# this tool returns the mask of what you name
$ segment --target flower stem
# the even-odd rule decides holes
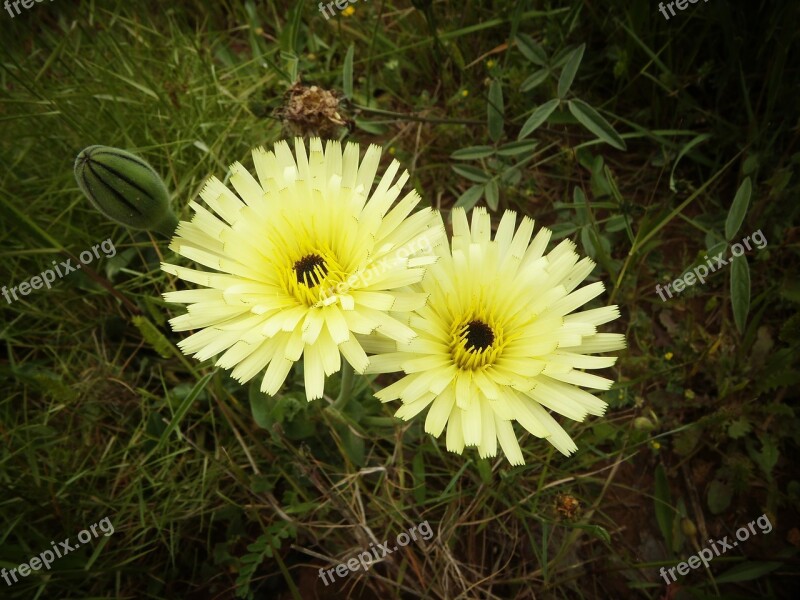
[[[360,421],[361,424],[366,426],[387,427],[395,427],[399,422],[397,418],[392,417],[370,416],[364,416]]]
[[[341,385],[339,395],[331,407],[339,412],[343,411],[346,405],[349,401],[352,395],[352,391],[354,378],[354,372],[352,367],[345,359],[342,366]]]

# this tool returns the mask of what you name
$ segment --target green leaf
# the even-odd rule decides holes
[[[655,470],[655,491],[654,495],[655,503],[655,513],[657,522],[662,535],[669,546],[671,546],[673,523],[675,513],[672,506],[668,481],[663,465],[658,464]]]
[[[519,140],[521,141],[516,141],[505,144],[497,149],[497,155],[507,157],[516,156],[522,154],[526,154],[533,151],[539,143],[537,141],[529,140]]]
[[[611,544],[611,537],[608,531],[603,527],[598,525],[588,524],[576,524],[572,526],[575,528],[586,531],[591,535],[607,544]]]
[[[751,286],[748,262],[744,256],[732,257],[731,264],[730,290],[733,315],[738,332],[743,333],[749,309],[751,292]]]
[[[280,54],[282,59],[285,61],[286,65],[287,72],[289,76],[289,80],[293,82],[297,80],[299,67],[299,59],[297,55],[292,52],[281,52]]]
[[[343,68],[343,91],[346,98],[351,99],[353,94],[353,70],[354,48],[354,44],[351,44],[348,49],[345,58]]]
[[[678,164],[683,157],[697,145],[705,141],[712,136],[709,134],[700,134],[687,143],[679,152],[673,164],[670,176],[670,180],[669,185],[672,192],[677,192],[675,185],[674,174]]]
[[[492,178],[485,186],[485,196],[488,207],[493,211],[497,210],[499,203],[499,188],[496,180]]]
[[[475,185],[467,190],[459,197],[454,206],[455,207],[462,207],[469,211],[478,201],[484,193],[484,185]]]
[[[484,458],[479,458],[475,464],[477,470],[483,484],[486,485],[490,485],[492,480],[492,473],[491,466],[488,460]]]
[[[733,439],[738,439],[743,437],[752,430],[749,422],[746,418],[742,417],[731,422],[727,429],[727,435]]]
[[[705,260],[713,259],[716,256],[726,251],[728,246],[727,242],[722,241],[715,244],[706,250],[706,256],[710,258]]]
[[[523,125],[518,137],[519,141],[525,138],[546,121],[560,103],[560,99],[553,99],[538,107]]]
[[[547,65],[547,55],[540,45],[538,44],[528,35],[520,33],[516,35],[516,42],[521,52],[528,60],[537,65],[543,67]]]
[[[745,217],[748,209],[752,191],[752,186],[750,178],[746,177],[736,192],[734,199],[726,219],[725,228],[725,236],[729,242],[738,231]]]
[[[709,486],[707,496],[707,500],[710,511],[714,514],[720,514],[726,510],[730,505],[732,498],[733,491],[730,485],[724,482],[714,479]]]
[[[558,69],[563,68],[570,56],[573,51],[567,48],[563,48],[563,49],[553,56],[550,66],[554,69]]]
[[[573,202],[575,205],[576,219],[580,226],[590,225],[590,222],[588,206],[588,202],[585,194],[581,187],[575,186],[573,193]]]
[[[489,136],[492,141],[496,142],[503,136],[504,116],[504,109],[502,85],[499,79],[493,79],[490,85],[488,96],[487,113]]]
[[[523,93],[529,91],[537,87],[547,80],[549,73],[549,69],[539,69],[531,75],[521,84],[520,89]]]
[[[259,390],[260,382],[254,379],[249,386],[248,393],[252,416],[256,424],[263,429],[269,429],[273,420],[271,416],[272,406],[272,402],[270,397]]]
[[[476,167],[469,165],[453,165],[452,168],[456,173],[473,182],[484,183],[490,179],[490,176],[482,170]]]
[[[568,102],[568,107],[573,116],[585,127],[599,138],[613,147],[622,150],[626,150],[626,146],[624,141],[614,129],[596,110],[581,100],[573,99]]]
[[[754,580],[775,570],[785,564],[777,561],[746,561],[735,566],[727,571],[716,577],[717,584],[740,582]]]
[[[354,433],[350,427],[346,426],[342,426],[340,433],[345,452],[350,461],[356,466],[360,467],[365,464],[365,443],[363,438]]]
[[[457,150],[451,154],[451,158],[459,160],[471,160],[483,158],[490,156],[494,153],[494,147],[486,145],[482,145],[480,146],[473,146],[464,148]]]
[[[163,333],[144,316],[134,316],[132,320],[134,324],[140,332],[145,341],[163,358],[171,358],[174,354],[173,347],[169,340],[165,337]]]
[[[582,59],[585,49],[585,43],[580,46],[571,52],[561,73],[559,79],[557,91],[558,97],[563,99],[571,87]]]
[[[501,174],[500,179],[503,184],[512,187],[518,185],[521,179],[522,174],[520,169],[516,166],[508,169]]]
[[[389,130],[387,126],[380,123],[373,123],[367,120],[362,119],[359,117],[355,117],[355,124],[357,128],[366,132],[370,134],[377,135],[385,135]]]
[[[779,458],[779,451],[775,441],[768,437],[762,439],[762,448],[760,452],[755,451],[752,446],[748,447],[748,453],[751,457],[769,478]]]

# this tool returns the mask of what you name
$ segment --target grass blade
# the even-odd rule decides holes
[[[740,333],[744,332],[745,325],[750,303],[751,290],[751,286],[748,263],[746,258],[742,256],[732,258],[731,264],[731,273],[730,286],[731,300],[734,319],[737,329]]]

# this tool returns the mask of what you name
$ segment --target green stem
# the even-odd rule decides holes
[[[354,372],[352,366],[345,360],[343,363],[341,373],[341,385],[339,395],[331,407],[337,411],[342,412],[352,396],[352,392],[354,377]]]
[[[394,427],[400,422],[397,418],[391,417],[368,416],[364,416],[360,421],[361,424],[366,426],[369,425],[379,427]]]

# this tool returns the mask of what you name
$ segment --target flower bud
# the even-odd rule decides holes
[[[682,531],[685,536],[690,538],[695,536],[697,532],[696,526],[693,521],[687,518],[683,518],[681,521],[681,527]]]
[[[121,149],[94,144],[82,150],[75,159],[74,172],[78,185],[96,209],[109,218],[129,228],[156,231],[170,238],[177,227],[177,220],[169,205],[169,197],[165,184],[153,168],[141,158]]]

